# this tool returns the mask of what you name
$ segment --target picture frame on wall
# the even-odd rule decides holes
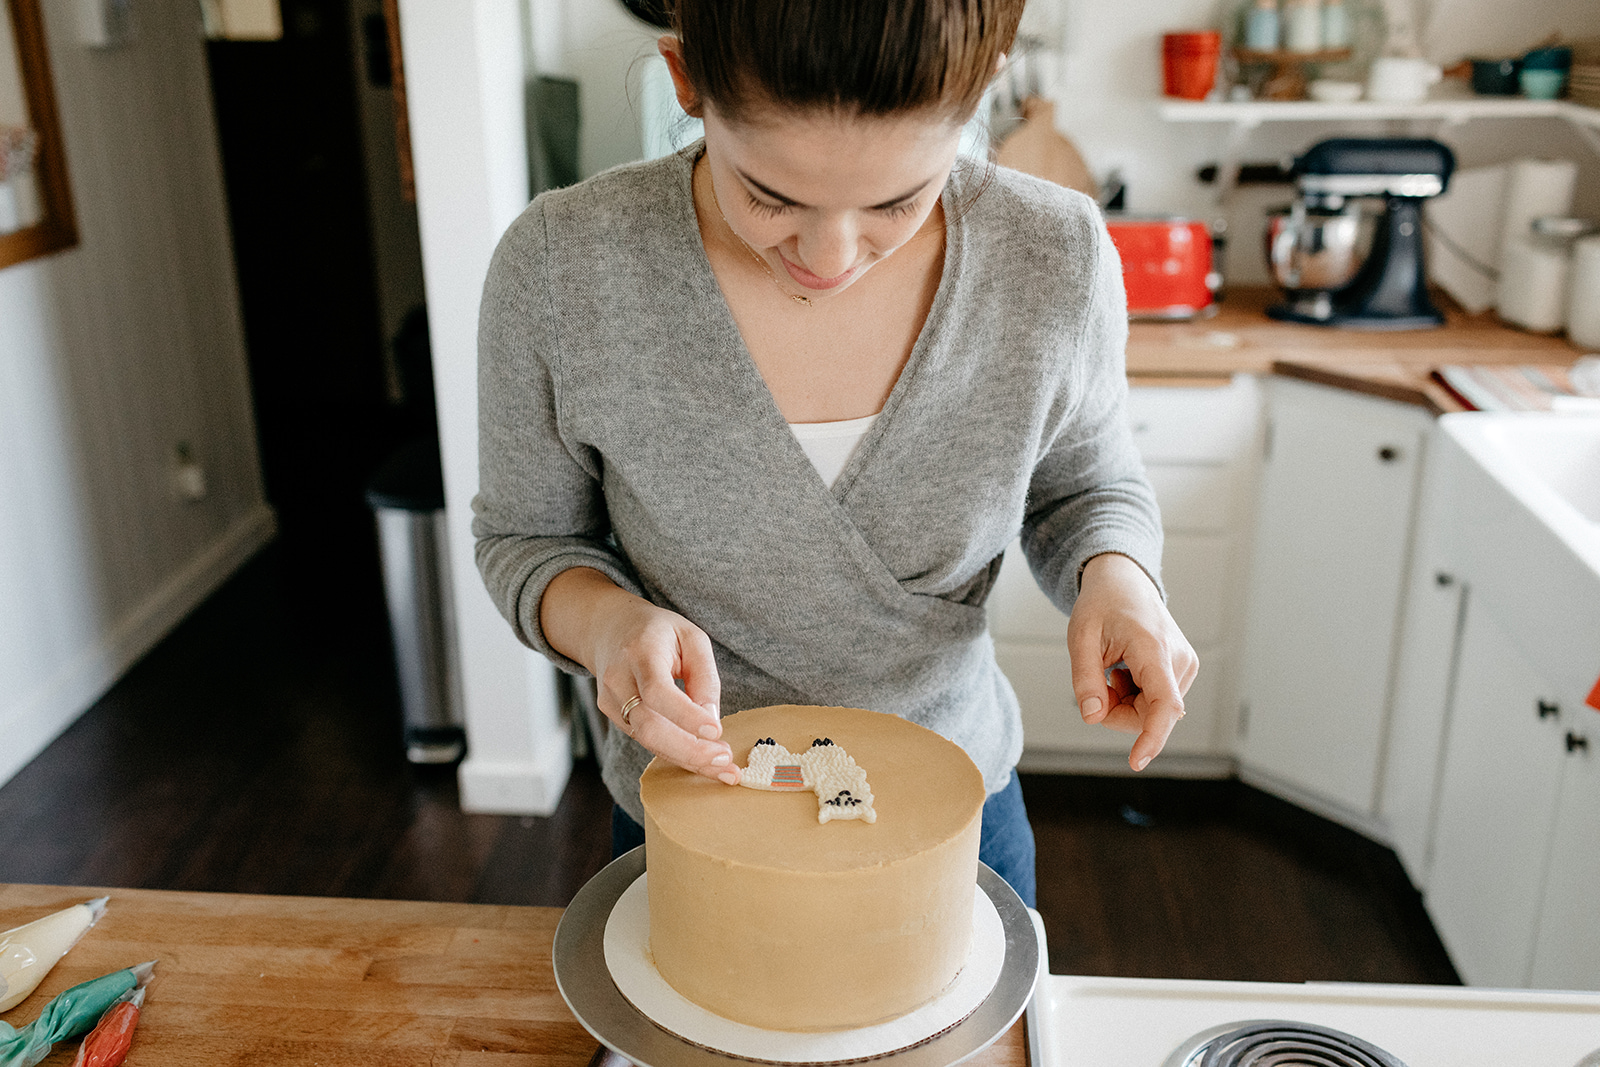
[[[77,245],[78,236],[39,0],[0,0],[0,269]]]

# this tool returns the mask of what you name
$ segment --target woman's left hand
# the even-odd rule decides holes
[[[1127,556],[1110,553],[1094,556],[1083,570],[1079,594],[1069,619],[1068,642],[1075,696],[1084,722],[1138,735],[1129,754],[1130,767],[1139,772],[1161,751],[1177,721],[1184,716],[1183,698],[1198,673],[1198,657],[1172,618],[1153,581]],[[1119,670],[1113,684],[1107,685],[1106,670],[1119,662],[1125,664],[1127,677]]]

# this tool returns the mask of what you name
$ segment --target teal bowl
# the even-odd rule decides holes
[[[1524,96],[1532,99],[1551,100],[1559,96],[1566,80],[1566,72],[1558,70],[1530,70],[1525,68],[1519,74],[1521,90]]]

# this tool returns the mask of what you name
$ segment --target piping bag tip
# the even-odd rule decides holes
[[[90,921],[91,925],[98,922],[108,908],[109,896],[103,896],[85,901],[85,906],[89,908],[92,916]]]
[[[135,979],[138,987],[143,987],[148,983],[153,973],[157,960],[151,960],[129,968]]]

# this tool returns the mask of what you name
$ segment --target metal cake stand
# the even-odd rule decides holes
[[[646,870],[642,845],[613,861],[579,890],[560,921],[553,944],[553,965],[559,991],[578,1020],[602,1045],[592,1063],[616,1065],[620,1059],[641,1067],[728,1067],[753,1061],[704,1048],[661,1029],[625,999],[612,980],[604,955],[604,931],[613,907],[626,889]],[[914,1046],[876,1058],[874,1062],[895,1067],[953,1067],[989,1046],[1014,1024],[1030,1001],[1041,969],[1038,937],[1027,909],[1013,889],[991,869],[979,863],[977,886],[988,896],[999,915],[1005,935],[1005,958],[995,987],[973,1013],[954,1026]]]

